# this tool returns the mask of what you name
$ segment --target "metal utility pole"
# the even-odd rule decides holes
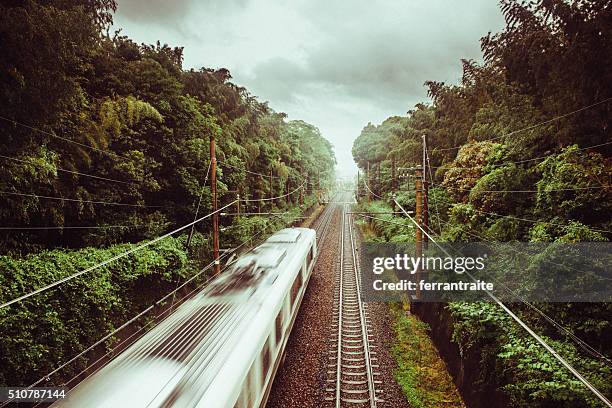
[[[321,171],[317,170],[317,200],[319,203],[321,198],[320,181],[320,172]]]
[[[416,221],[419,226],[423,227],[422,220],[422,191],[423,193],[422,184],[422,169],[417,169],[415,172],[416,200]],[[421,258],[423,254],[423,236],[421,228],[416,227],[416,240],[415,258]],[[422,278],[422,270],[419,266],[416,273],[417,288],[416,293],[416,298],[420,299],[421,296],[418,284]]]
[[[258,198],[261,198],[257,201],[258,205],[257,203],[258,212],[261,212],[262,199],[265,197],[265,191],[264,193],[265,185],[265,180],[263,175],[260,175],[261,187],[261,194],[257,193]]]
[[[304,200],[305,190],[307,193],[308,185],[308,177],[306,177],[306,183],[304,186],[306,187],[301,188],[299,194],[299,204],[302,205],[304,204]]]
[[[392,197],[395,197],[397,189],[396,170],[396,161],[395,157],[392,157]],[[394,212],[396,209],[395,201],[396,200],[392,199],[392,208]]]
[[[237,216],[240,216],[241,211],[240,204],[240,190],[238,190],[237,195],[236,207],[237,211]]]
[[[214,275],[218,275],[220,271],[219,244],[219,219],[217,197],[217,190],[216,169],[217,165],[215,151],[215,140],[214,133],[211,133],[210,140],[211,177],[212,207],[213,214],[212,218],[213,236],[213,248],[214,270]]]
[[[377,166],[377,192],[380,196],[382,194],[382,190],[381,179],[381,163],[379,162]]]
[[[369,185],[370,177],[370,164],[368,161],[367,163],[366,177],[365,179],[367,194],[367,201],[369,204],[370,200],[370,189]]]
[[[269,194],[270,202],[270,209],[274,208],[273,207],[273,199],[272,201],[273,195],[273,178],[272,169],[270,169],[269,172],[269,184],[270,190]]]
[[[422,224],[425,231],[429,231],[428,224],[428,187],[429,187],[426,175],[427,173],[427,168],[426,155],[427,157],[426,135],[423,134],[422,137],[423,144],[422,167],[422,175],[423,197],[423,211],[422,215],[423,219]],[[424,248],[427,249],[428,243],[428,239],[426,235],[423,235]]]

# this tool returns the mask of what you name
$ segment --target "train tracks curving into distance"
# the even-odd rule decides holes
[[[352,216],[348,212],[350,205],[346,203],[342,205],[342,223],[340,241],[340,254],[336,267],[332,332],[330,339],[330,346],[327,369],[327,383],[325,391],[325,404],[330,407],[367,407],[374,408],[383,401],[379,396],[382,391],[377,388],[381,381],[376,379],[380,374],[375,371],[378,367],[376,353],[373,349],[369,319],[367,304],[362,302],[360,290],[359,262],[356,249],[356,241]]]

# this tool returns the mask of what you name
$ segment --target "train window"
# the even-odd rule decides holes
[[[282,307],[278,314],[275,323],[275,335],[276,343],[277,345],[280,343],[282,336],[283,314],[283,310]]]
[[[293,307],[295,303],[297,296],[301,286],[302,286],[302,275],[303,274],[299,273],[296,278],[291,289],[291,306]]]
[[[268,371],[270,367],[270,351],[269,342],[270,341],[266,340],[262,353],[261,359],[262,379],[262,383],[266,384],[265,383]]]
[[[247,407],[253,407],[254,402],[259,394],[259,390],[258,389],[259,385],[258,381],[256,367],[257,369],[255,361],[249,370],[248,375],[246,394],[245,402]]]
[[[313,260],[314,256],[314,247],[311,247],[307,255],[307,260],[306,265],[307,263],[307,268],[310,268],[310,266]]]

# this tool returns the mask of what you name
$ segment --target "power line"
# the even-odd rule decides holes
[[[244,168],[239,167],[239,166],[231,164],[230,163],[225,161],[221,161],[220,163],[222,166],[226,166],[231,167],[235,169],[243,171],[246,173],[259,176],[266,178],[270,177],[269,173],[268,175],[264,175],[264,174],[248,170]],[[271,177],[277,179],[281,177],[272,175]]]
[[[362,217],[369,218],[375,220],[376,220],[390,224],[396,225],[404,227],[410,227],[410,225],[408,225],[396,222],[390,220],[382,219],[384,218],[375,217],[363,214],[358,214],[352,213],[355,215]]]
[[[136,228],[145,227],[148,225],[142,224],[136,225],[116,225],[94,226],[33,226],[35,227],[4,226],[0,227],[0,230],[52,230],[75,229],[102,229],[125,228]]]
[[[122,158],[122,157],[110,151],[106,151],[92,146],[88,145],[60,136],[56,135],[52,133],[17,121],[13,119],[7,118],[3,116],[0,116],[0,119],[4,120],[11,123],[27,128],[36,132],[72,143],[80,146],[86,148],[114,157],[118,158]]]
[[[50,377],[58,372],[79,358],[142,317],[166,300],[171,296],[174,296],[177,292],[206,271],[211,269],[217,262],[213,261],[206,266],[187,280],[173,290],[114,330],[72,358],[27,387],[28,390],[43,382],[48,382]],[[152,324],[155,321],[150,321],[141,327],[125,339],[108,351],[94,362],[90,364],[62,385],[65,385],[71,382],[81,374],[98,363],[112,352],[118,347],[122,345],[134,336]],[[177,306],[171,305],[171,307],[163,311],[155,317],[156,321],[154,327],[161,323],[160,317],[172,311],[186,299],[209,283],[209,282],[217,276],[211,276],[201,284],[197,286],[190,292],[181,298]],[[254,238],[258,237],[265,233],[272,224],[268,224],[264,228],[241,243],[241,244],[229,251],[224,252],[218,259],[222,259],[230,255],[235,253],[246,245],[252,242]],[[94,374],[97,370],[88,375],[85,380]],[[10,402],[10,400],[0,406],[3,407]],[[227,268],[231,263],[225,266]]]
[[[513,312],[500,300],[488,290],[484,291],[516,322],[525,330],[543,347],[551,354],[603,402],[609,407],[612,407],[612,403],[594,386],[579,372],[561,356]],[[394,200],[396,204],[413,223],[437,246],[447,255],[450,257],[450,254],[419,225],[403,208],[396,200]],[[464,271],[472,280],[477,281],[468,271]]]
[[[384,198],[377,194],[372,191],[368,185],[366,179],[366,177],[363,177],[362,179],[365,186],[370,193],[374,196],[381,199],[385,199]]]
[[[214,212],[206,215],[198,219],[161,236],[141,244],[127,251],[123,252],[93,266],[89,267],[57,281],[7,302],[0,305],[0,310],[8,306],[26,299],[37,294],[62,284],[86,273],[106,265],[114,261],[125,257],[131,254],[151,245],[193,225],[236,203],[236,199],[230,203]]]
[[[298,187],[292,191],[283,195],[275,197],[271,197],[258,199],[244,199],[240,201],[243,201],[247,202],[264,201],[271,201],[280,199],[288,196],[293,194],[298,191],[304,188],[306,182],[304,182]]]
[[[99,176],[94,175],[86,173],[64,169],[58,167],[54,168],[58,171],[74,174],[87,177],[118,183],[125,184],[140,184],[133,182],[128,182],[110,178]],[[0,155],[0,157],[6,159],[32,165],[36,165],[41,166],[40,164],[8,156]]]
[[[542,160],[549,158],[562,153],[562,152],[547,155],[534,158],[515,161],[509,161],[498,164],[493,164],[485,166],[488,167],[495,168],[499,167],[503,167],[509,164],[521,164],[533,161]],[[430,166],[436,168],[442,168],[450,170],[453,169],[483,169],[484,166],[475,166],[469,167],[454,166],[450,167],[442,165],[443,166]],[[604,146],[612,144],[612,141],[608,142],[599,144],[576,149],[576,150],[571,152],[571,153],[590,149]]]
[[[428,151],[426,148],[425,152],[427,163],[428,170],[430,181],[430,185],[434,186],[434,181],[431,169],[430,157],[429,156]],[[434,198],[434,202],[438,224],[439,233],[441,233],[442,228],[440,222],[440,213],[438,207],[438,200]]]
[[[491,277],[508,292],[518,299],[524,304],[534,310],[544,318],[556,328],[562,331],[572,339],[577,344],[586,351],[593,356],[601,359],[605,361],[607,365],[612,366],[612,361],[606,356],[584,341],[558,322],[531,303],[527,301],[524,297],[514,291],[502,282],[501,282],[494,277]],[[467,234],[491,244],[495,244],[496,242],[492,241],[481,235],[470,231],[465,231]],[[516,249],[512,247],[509,247],[517,253],[527,254],[525,252]],[[452,226],[450,222],[442,221],[447,225]]]
[[[508,215],[503,215],[491,212],[488,212],[476,209],[473,209],[473,211],[484,214],[505,218],[516,220],[533,223],[545,222],[549,224],[563,227],[567,227],[570,225],[566,224],[557,223],[549,221],[535,220],[517,217],[512,216]],[[612,233],[612,231],[608,230],[596,229],[588,226],[590,230],[603,233]]]
[[[551,123],[558,120],[572,115],[583,111],[602,104],[612,100],[612,96],[603,100],[568,113],[564,114],[542,122],[517,130],[511,132],[503,135],[491,138],[478,141],[478,142],[491,141],[500,139],[518,133],[533,129],[543,125]],[[444,151],[453,150],[461,148],[464,144],[459,145],[448,148],[434,149],[436,151]]]
[[[602,185],[596,186],[579,187],[569,188],[552,189],[538,190],[475,190],[472,188],[465,188],[446,186],[437,184],[433,186],[444,188],[461,191],[474,191],[480,193],[531,193],[546,192],[569,191],[591,190],[594,189],[607,189],[611,187],[609,186]]]
[[[84,203],[101,204],[105,205],[122,206],[136,207],[147,208],[158,208],[163,207],[158,205],[154,206],[152,205],[136,204],[122,203],[102,201],[89,200],[85,200],[70,198],[60,197],[48,196],[26,193],[16,192],[0,191],[0,194],[10,195],[25,196],[52,200],[67,201]]]

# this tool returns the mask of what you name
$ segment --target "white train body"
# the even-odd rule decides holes
[[[64,407],[156,407],[247,408],[264,406],[312,272],[317,252],[315,230],[303,228],[292,228],[279,231],[258,247],[241,257],[225,272],[107,365],[68,393],[68,398],[53,405]]]

